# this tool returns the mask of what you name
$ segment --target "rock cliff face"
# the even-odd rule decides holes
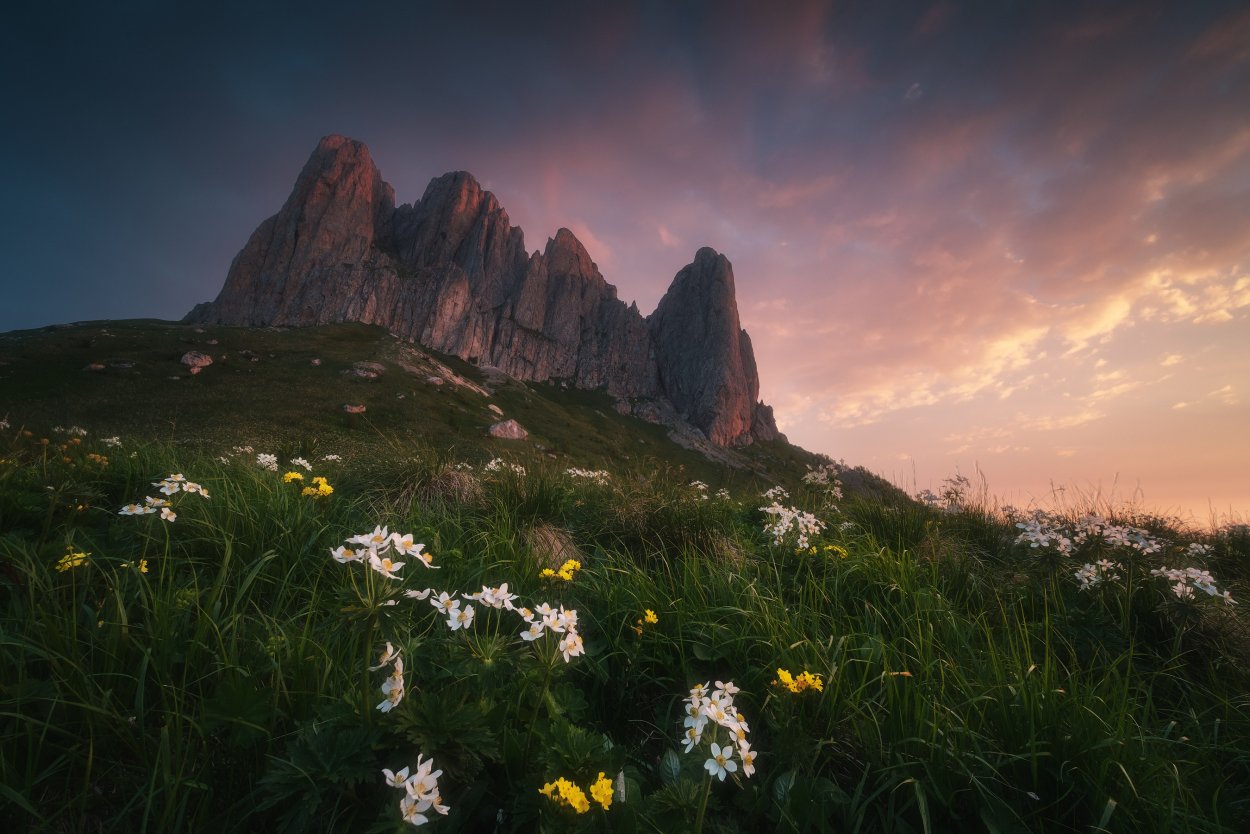
[[[778,437],[770,408],[757,401],[759,382],[750,340],[739,324],[729,260],[706,247],[678,275],[654,314],[645,320],[635,306],[622,303],[572,232],[561,228],[540,253],[527,254],[521,229],[512,227],[500,203],[467,172],[453,172],[432,180],[419,202],[397,206],[364,144],[341,136],[327,136],[313,152],[282,209],[259,226],[232,264],[218,299],[193,308],[186,320],[203,323],[296,326],[352,321],[375,324],[438,351],[497,367],[524,380],[562,379],[584,388],[601,388],[620,398],[667,398],[681,416],[719,445],[738,445]]]

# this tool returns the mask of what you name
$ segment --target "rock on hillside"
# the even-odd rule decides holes
[[[297,326],[349,321],[381,325],[402,338],[533,381],[561,379],[583,388],[605,389],[619,398],[668,398],[680,415],[718,444],[731,445],[778,437],[771,410],[757,402],[759,382],[749,338],[739,324],[729,261],[709,249],[700,250],[695,262],[681,271],[651,320],[620,300],[572,232],[561,228],[541,252],[527,253],[521,229],[513,227],[497,199],[466,172],[452,172],[432,180],[417,203],[396,206],[393,189],[384,182],[363,142],[327,135],[313,152],[282,209],[259,226],[232,264],[218,299],[192,309],[186,320],[200,323]]]

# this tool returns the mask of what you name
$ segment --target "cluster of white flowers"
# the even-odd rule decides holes
[[[825,524],[813,515],[793,507],[786,507],[775,501],[770,505],[759,509],[771,517],[771,521],[764,523],[764,532],[772,536],[774,544],[778,546],[783,544],[792,531],[797,535],[796,546],[801,549],[809,547],[809,537],[819,535],[825,528]]]
[[[1096,587],[1104,582],[1114,582],[1121,578],[1118,572],[1123,570],[1123,565],[1106,559],[1102,559],[1095,563],[1086,563],[1075,575],[1081,584],[1081,590],[1087,590]]]
[[[448,815],[450,808],[442,803],[437,781],[443,770],[433,770],[433,759],[422,760],[422,755],[418,754],[416,772],[410,775],[408,766],[397,772],[386,769],[381,770],[388,785],[405,791],[405,796],[400,803],[400,809],[403,820],[415,826],[420,826],[429,821],[424,812],[432,810],[442,815]]]
[[[1040,510],[1034,512],[1031,519],[1016,523],[1016,527],[1023,531],[1017,536],[1016,543],[1028,544],[1033,549],[1053,548],[1062,555],[1070,555],[1087,542],[1099,540],[1110,546],[1131,548],[1144,555],[1160,552],[1165,544],[1142,529],[1130,526],[1113,524],[1101,516],[1087,514],[1073,524]]]
[[[772,503],[777,503],[790,497],[790,495],[784,487],[777,485],[767,490],[762,494],[764,499]]]
[[[500,458],[494,458],[485,465],[482,471],[489,472],[499,472],[510,471],[519,476],[526,476],[526,471],[525,467],[518,464],[510,463],[505,461]]]
[[[256,463],[263,468],[275,472],[278,470],[278,463],[276,455],[265,453],[259,453],[256,457]]]
[[[391,674],[386,678],[381,687],[385,699],[375,707],[384,713],[388,713],[402,701],[405,693],[404,670],[403,660],[399,650],[388,641],[384,650],[380,656],[378,664],[370,667],[370,671],[376,671],[388,665],[392,666]]]
[[[965,507],[967,494],[972,485],[967,477],[958,474],[944,479],[940,492],[936,493],[929,489],[922,490],[914,497],[927,507],[949,513],[957,512]]]
[[[707,683],[694,686],[685,702],[686,716],[683,723],[683,743],[687,754],[704,742],[710,742],[710,756],[703,765],[710,775],[724,781],[727,774],[738,770],[738,763],[734,761],[735,750],[741,762],[743,775],[749,778],[755,773],[754,762],[757,754],[751,750],[747,737],[750,729],[744,715],[735,708],[733,696],[741,690],[731,682],[717,681],[709,694]]]
[[[561,606],[557,609],[544,602],[533,609],[515,604],[517,597],[508,591],[508,583],[496,587],[484,586],[480,592],[459,594],[444,592],[438,593],[432,588],[405,591],[405,596],[418,600],[429,599],[430,604],[442,614],[447,616],[447,626],[453,631],[469,627],[474,619],[474,608],[469,605],[462,606],[461,600],[471,600],[491,609],[514,611],[529,627],[519,634],[525,642],[532,642],[548,632],[562,635],[557,648],[567,664],[572,657],[584,654],[585,646],[577,627],[578,611]]]
[[[599,485],[607,485],[610,479],[610,473],[604,470],[585,470],[577,468],[570,468],[566,470],[566,474],[572,477],[587,480]]]
[[[805,474],[802,479],[803,483],[814,486],[823,487],[827,495],[834,500],[839,500],[843,497],[842,486],[839,476],[847,468],[843,461],[831,461],[814,468],[809,465]]]
[[[1220,592],[1213,577],[1207,570],[1198,568],[1173,569],[1163,567],[1149,571],[1152,576],[1164,578],[1170,585],[1173,592],[1179,600],[1192,600],[1195,596],[1195,590],[1201,590],[1210,596],[1219,598],[1229,605],[1238,604],[1227,590]]]
[[[719,500],[730,500],[731,496],[728,490],[723,488],[717,490],[715,497]]]
[[[327,462],[338,462],[342,460],[341,456],[337,454],[328,454],[321,457],[321,460]]]
[[[101,442],[106,446],[112,448],[116,448],[122,446],[122,442],[119,436],[112,436],[114,437],[103,438]]]
[[[67,428],[60,426],[53,427],[52,432],[59,434],[67,434],[76,437],[84,437],[89,433],[83,428],[77,425],[73,425]]]
[[[707,484],[699,480],[694,480],[687,485],[694,489],[698,498],[701,500],[708,500],[709,497],[708,492],[709,488]]]
[[[162,520],[173,523],[177,518],[169,499],[180,493],[198,494],[204,498],[209,498],[208,492],[202,485],[188,480],[180,473],[176,473],[159,482],[152,482],[166,498],[146,496],[143,504],[135,503],[126,505],[119,511],[118,515],[134,516],[160,513]]]
[[[413,557],[428,568],[434,568],[431,554],[423,552],[424,544],[414,542],[412,534],[390,533],[386,526],[376,526],[374,531],[347,538],[345,544],[331,550],[332,558],[343,564],[354,562],[366,563],[377,572],[391,579],[398,579],[395,573],[407,563],[395,561],[391,555],[391,551],[402,557]],[[360,545],[353,549],[347,545]]]
[[[232,447],[232,452],[236,454],[254,454],[254,448],[249,445],[241,445]]]
[[[291,465],[300,467],[308,471],[312,471],[312,465],[309,461],[302,457],[297,457],[290,460]]]

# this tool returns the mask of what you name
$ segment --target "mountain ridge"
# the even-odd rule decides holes
[[[323,138],[310,156],[281,210],[260,224],[233,261],[217,300],[197,305],[183,321],[202,324],[303,326],[351,321],[383,326],[396,335],[468,361],[491,365],[523,381],[562,380],[581,388],[605,390],[618,399],[618,408],[651,416],[661,412],[694,426],[716,445],[733,446],[779,438],[771,408],[758,401],[759,380],[751,343],[738,318],[732,267],[726,257],[705,246],[677,276],[652,315],[644,318],[635,305],[625,305],[572,232],[561,227],[540,252],[527,253],[522,230],[512,225],[500,202],[465,170],[433,178],[418,201],[399,205],[363,142],[332,134]]]

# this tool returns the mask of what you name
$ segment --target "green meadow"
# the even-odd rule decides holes
[[[1143,511],[1096,504],[1043,514],[999,507],[958,480],[919,501],[869,475],[778,442],[718,463],[670,441],[662,428],[617,413],[607,396],[499,379],[355,325],[280,332],[119,321],[0,336],[0,785],[0,823],[6,832],[325,831],[906,832],[1240,832],[1250,829],[1250,646],[1244,600],[1250,598],[1250,529],[1238,524],[1200,531]],[[531,431],[528,442],[489,439],[492,405]],[[192,378],[177,360],[188,349],[214,353],[214,364]],[[472,385],[428,382],[437,365]],[[362,361],[382,368],[373,378],[351,372]]]

